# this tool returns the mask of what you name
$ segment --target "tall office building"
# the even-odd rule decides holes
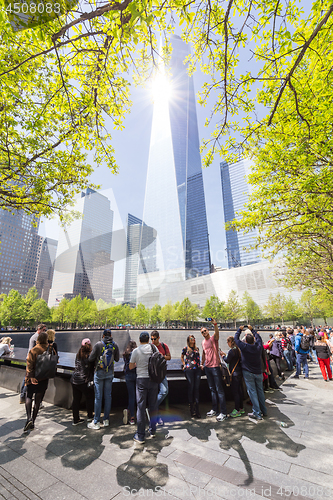
[[[110,258],[111,252],[113,217],[113,212],[110,207],[110,202],[108,198],[88,188],[77,201],[74,209],[82,214],[82,218],[74,220],[66,229],[60,231],[53,281],[49,299],[49,307],[57,305],[63,297],[70,299],[79,295],[95,300],[102,299],[108,303],[112,301],[113,263]]]
[[[138,274],[156,272],[156,233],[153,228],[149,227],[140,219],[128,213],[127,224],[127,239],[126,262],[125,278],[124,297],[124,302],[134,305],[137,303],[137,284]]]
[[[43,238],[38,266],[37,274],[36,279],[36,288],[37,288],[39,297],[43,299],[48,303],[49,295],[52,284],[54,269],[57,247],[58,242],[55,240],[47,237]]]
[[[221,162],[220,164],[224,213],[225,224],[226,223],[238,218],[237,213],[242,210],[247,202],[250,191],[250,186],[247,181],[247,176],[250,172],[251,164],[250,160],[245,159],[241,159],[234,163]],[[260,262],[261,260],[259,251],[254,249],[247,251],[254,243],[257,235],[256,231],[245,233],[239,231],[227,230],[226,233],[228,265],[229,268],[239,267]]]
[[[193,78],[188,75],[184,61],[189,53],[188,46],[177,36],[173,36],[171,41],[173,49],[169,69],[161,68],[155,84],[153,116],[143,217],[145,223],[156,230],[157,236],[156,247],[156,270],[159,274],[156,280],[146,272],[146,285],[139,293],[144,293],[144,288],[149,294],[164,281],[175,282],[210,273],[210,256],[205,202],[200,153]],[[170,84],[170,95],[168,95],[168,80]],[[145,253],[149,254],[148,246]],[[157,293],[154,300],[158,299]],[[140,279],[141,284],[145,281]]]
[[[38,220],[22,211],[16,211],[12,213],[5,210],[0,210],[0,293],[8,294],[13,289],[25,295],[31,287],[35,286],[36,282],[36,276],[43,238],[38,233],[39,220]]]

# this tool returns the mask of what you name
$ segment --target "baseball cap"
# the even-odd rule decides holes
[[[86,338],[82,340],[81,345],[84,346],[86,344],[91,344],[91,342],[89,338]]]
[[[140,333],[139,340],[142,342],[149,342],[149,333],[146,331],[144,331]]]

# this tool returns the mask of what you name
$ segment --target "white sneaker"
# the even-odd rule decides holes
[[[123,411],[123,423],[125,426],[128,422],[128,411],[129,410],[125,409]]]
[[[227,419],[227,415],[226,415],[222,413],[220,413],[216,418],[217,421],[222,421],[226,419]]]
[[[208,411],[206,415],[209,417],[215,416],[216,414],[216,413],[213,409],[209,411],[209,413]]]
[[[104,427],[108,427],[109,425],[109,419],[108,421],[107,419],[103,421],[103,425]]]
[[[101,429],[100,428],[100,422],[94,423],[94,421],[91,422],[87,424],[87,428],[97,430]]]

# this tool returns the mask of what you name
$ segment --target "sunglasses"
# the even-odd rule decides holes
[[[205,333],[209,331],[207,329],[203,329],[201,332],[201,333]]]
[[[151,337],[151,341],[152,340],[154,341],[158,339],[158,337]]]

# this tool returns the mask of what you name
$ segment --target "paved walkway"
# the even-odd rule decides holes
[[[21,432],[25,423],[25,408],[19,404],[19,395],[0,387],[0,499],[65,500],[101,500],[150,497],[157,497],[175,500],[267,498],[272,499],[333,499],[333,382],[325,383],[317,367],[311,367],[309,380],[290,378],[267,399],[268,418],[260,422],[252,421],[245,416],[220,422],[207,418],[196,421],[187,419],[187,405],[173,407],[165,417],[167,424],[158,430],[156,439],[147,440],[144,447],[132,442],[134,427],[122,425],[122,412],[118,408],[111,414],[110,427],[99,431],[88,430],[85,425],[72,427],[71,411],[45,404],[36,421],[36,428],[27,435]],[[205,412],[211,408],[204,406],[201,412]],[[229,412],[233,408],[228,404]]]

